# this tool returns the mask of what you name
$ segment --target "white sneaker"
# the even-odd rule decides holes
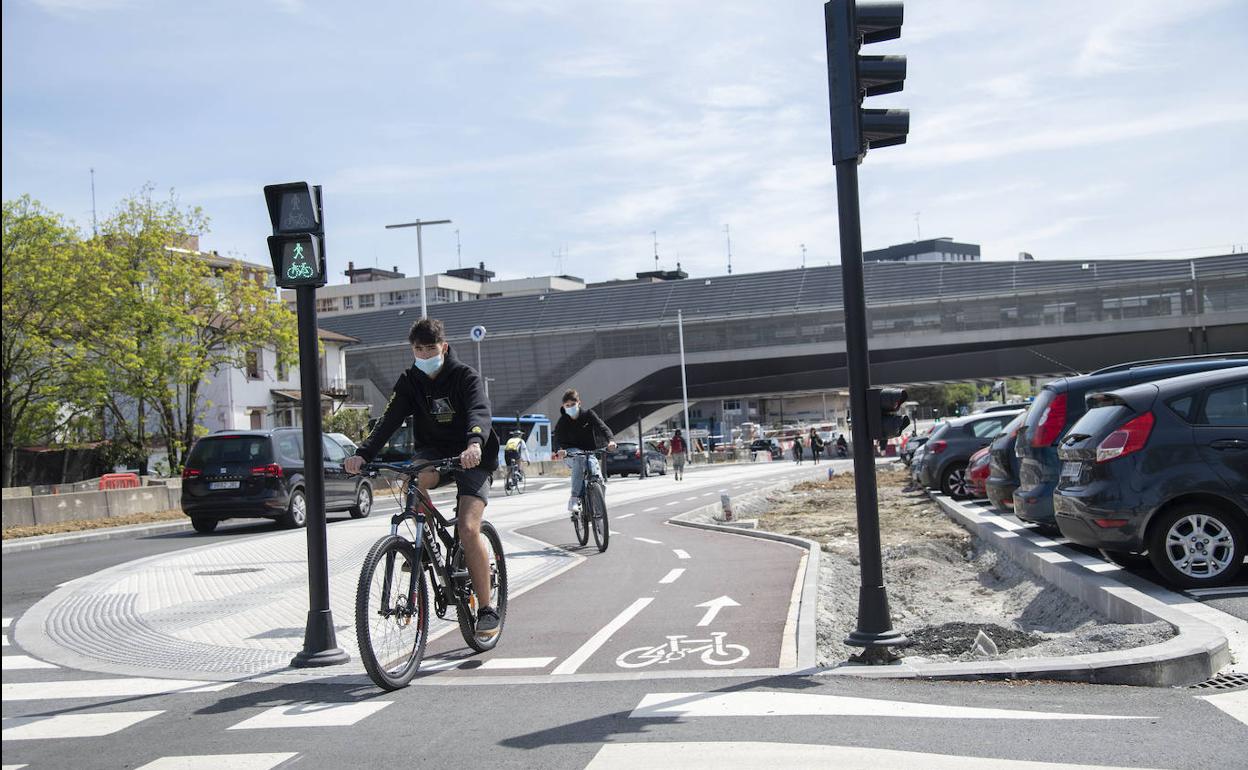
[[[568,513],[574,513],[578,512],[579,508],[580,501],[579,497],[574,496],[569,498],[568,505]]]

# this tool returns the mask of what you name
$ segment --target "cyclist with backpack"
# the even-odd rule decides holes
[[[511,432],[507,441],[504,446],[504,458],[507,471],[507,483],[511,484],[515,474],[520,473],[519,465],[522,460],[526,464],[530,463],[527,444],[524,440],[522,430],[516,429]]]
[[[582,406],[578,392],[573,388],[563,393],[561,414],[553,433],[553,447],[556,452],[555,458],[562,461],[567,455],[567,449],[578,449],[588,452],[595,452],[605,447],[609,451],[617,448],[612,432],[596,413]],[[601,468],[598,458],[593,455],[586,455],[586,462],[571,461],[572,479],[571,496],[568,503],[568,512],[575,513],[584,489],[586,467],[590,476],[601,477]]]

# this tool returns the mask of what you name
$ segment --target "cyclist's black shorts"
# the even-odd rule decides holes
[[[471,469],[457,469],[443,474],[435,488],[445,485],[453,477],[457,487],[457,497],[469,496],[478,498],[487,503],[489,498],[489,489],[492,483],[492,473],[479,467]],[[413,462],[422,462],[441,459],[447,454],[434,448],[418,448],[413,455]]]
[[[505,465],[510,466],[518,463],[520,459],[520,452],[517,450],[504,450]]]

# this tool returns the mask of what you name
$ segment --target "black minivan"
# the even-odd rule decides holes
[[[182,475],[182,511],[190,517],[195,530],[202,533],[212,532],[221,520],[229,518],[272,518],[289,527],[303,527],[308,519],[304,485],[303,434],[302,428],[279,428],[271,430],[221,431],[199,439],[192,448]],[[348,454],[341,444],[323,433],[322,440],[326,511],[346,510],[355,518],[367,517],[373,505],[373,491],[368,478],[347,476],[343,466]]]
[[[1220,371],[1192,374],[1088,396],[1088,412],[1073,425],[1058,450],[1062,464],[1055,499],[1056,521],[1063,534],[1076,543],[1101,549],[1113,562],[1129,563],[1127,555],[1146,552],[1154,567],[1170,583],[1184,587],[1216,586],[1230,581],[1241,568],[1248,545],[1248,366]]]
[[[1053,493],[1059,479],[1060,462],[1057,455],[1058,442],[1068,429],[1086,411],[1085,396],[1092,392],[1110,390],[1186,374],[1248,365],[1248,352],[1216,356],[1206,356],[1157,362],[1130,363],[1102,369],[1087,375],[1059,379],[1044,386],[1028,412],[1015,441],[1015,449],[1019,462],[1019,484],[1013,495],[1014,512],[1020,519],[1037,524],[1048,531],[1056,531],[1053,502]]]

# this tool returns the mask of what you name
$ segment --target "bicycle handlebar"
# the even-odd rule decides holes
[[[459,457],[451,457],[418,463],[391,463],[369,462],[364,464],[362,475],[376,476],[377,472],[383,470],[388,470],[402,475],[413,476],[428,468],[433,468],[439,472],[443,472],[460,468],[463,468]]]

